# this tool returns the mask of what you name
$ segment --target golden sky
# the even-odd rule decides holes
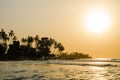
[[[120,58],[120,0],[0,0],[0,28],[3,28],[8,31],[9,30],[13,29],[19,38],[28,36],[29,35],[35,36],[37,34],[41,37],[47,36],[56,39],[57,41],[62,43],[65,47],[66,51],[71,52],[76,51],[88,54],[92,56],[93,57],[101,57]],[[87,16],[90,16],[90,12],[93,10],[97,10],[98,12],[102,10],[109,16],[109,20],[110,20],[108,28],[103,32],[98,32],[100,33],[95,32],[91,32],[91,30],[86,27],[87,21],[86,23]],[[90,20],[94,20],[92,19],[90,18]]]

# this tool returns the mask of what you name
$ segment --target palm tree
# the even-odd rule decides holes
[[[47,37],[43,37],[43,39],[42,37],[40,41],[39,39],[38,46],[39,49],[44,48],[48,48],[48,38]]]
[[[37,34],[34,38],[35,44],[35,48],[37,49],[38,48],[39,40],[39,36]]]
[[[28,36],[27,41],[28,44],[26,44],[30,47],[32,47],[33,37],[32,36]]]
[[[49,47],[52,53],[53,52],[54,52],[55,49],[54,48],[55,40],[51,38],[49,38]]]
[[[47,49],[52,53],[55,54],[59,51],[60,54],[64,49],[63,45],[60,43],[59,43],[53,39],[51,38],[44,37],[44,39],[43,37],[40,41],[39,39],[38,46],[38,50],[41,51],[41,50],[46,48]]]
[[[9,36],[12,37],[14,36],[14,31],[12,29],[9,33]]]
[[[5,32],[4,29],[1,29],[0,34],[0,40],[1,38],[4,44],[5,42],[6,44],[7,40],[9,40],[9,38]]]
[[[54,44],[55,40],[51,38],[49,40],[50,47]]]
[[[13,38],[13,41],[16,41],[17,39],[17,37],[15,35]]]
[[[54,39],[45,37],[46,38],[42,38],[39,42],[40,46],[46,48],[50,48],[48,49],[52,48],[53,44],[54,46],[55,40]]]
[[[10,40],[10,44],[14,41],[15,37],[14,39],[15,35],[13,30],[12,29],[9,33]]]
[[[60,53],[60,55],[63,50],[64,52],[64,48],[62,44],[60,43],[59,42],[57,46]]]
[[[22,37],[21,42],[26,44],[27,41],[24,37],[23,39]]]
[[[58,49],[58,44],[56,40],[54,43],[54,49],[53,53],[55,54],[56,52],[57,47]]]
[[[1,29],[0,34],[0,38],[3,42],[4,40],[3,38],[5,35],[4,29]]]

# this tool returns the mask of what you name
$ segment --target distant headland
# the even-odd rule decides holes
[[[57,42],[55,39],[47,37],[41,37],[40,39],[39,35],[34,36],[36,37],[29,36],[25,38],[23,38],[20,40],[17,39],[13,30],[9,30],[11,31],[7,34],[4,29],[1,29],[0,34],[0,60],[15,60],[13,61],[22,60],[33,60],[50,59],[73,59],[86,58],[90,58],[92,57],[87,54],[85,54],[77,52],[67,53],[68,52],[63,52],[65,49],[63,45],[62,44],[62,43]]]

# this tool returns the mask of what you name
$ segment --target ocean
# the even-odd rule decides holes
[[[34,61],[0,61],[0,80],[120,80],[120,59],[101,58],[100,58],[95,58],[91,59],[85,59],[67,60],[52,60]]]

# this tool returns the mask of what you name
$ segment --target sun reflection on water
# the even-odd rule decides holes
[[[107,69],[104,67],[93,66],[92,68],[91,66],[91,70],[93,74],[92,76],[93,76],[95,80],[108,80],[105,76],[106,73],[107,75]],[[101,65],[105,63],[102,62],[94,62],[95,65]]]

